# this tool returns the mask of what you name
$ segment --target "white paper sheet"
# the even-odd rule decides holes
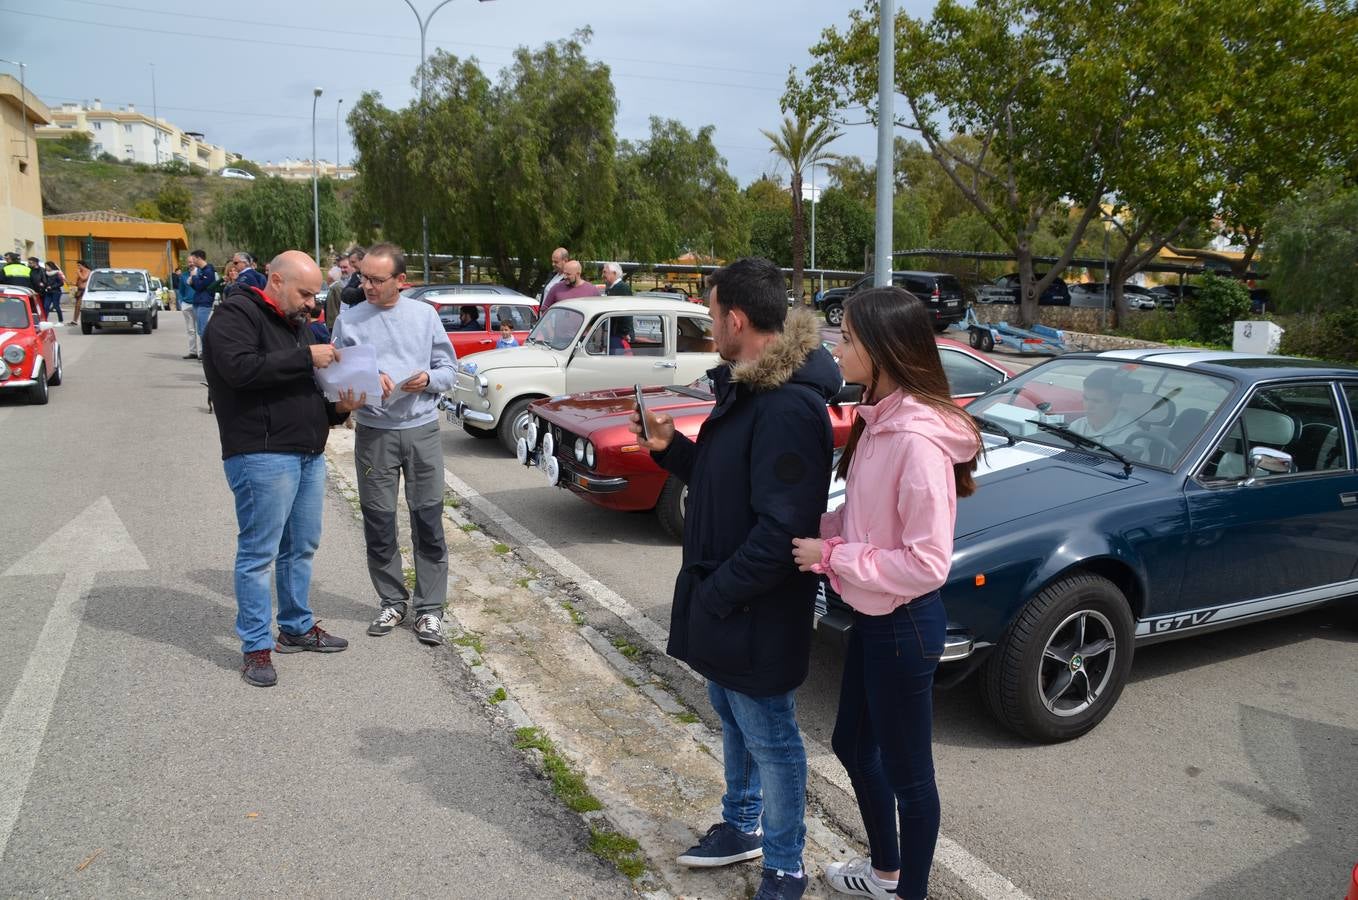
[[[316,379],[328,400],[337,401],[342,391],[354,390],[356,396],[367,393],[367,403],[375,405],[380,402],[382,390],[377,367],[376,347],[370,344],[339,348],[339,359],[327,367],[314,369]]]

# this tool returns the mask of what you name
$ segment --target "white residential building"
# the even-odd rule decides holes
[[[121,160],[152,165],[173,160],[215,172],[241,158],[240,154],[232,153],[219,146],[208,143],[202,133],[184,131],[162,118],[157,120],[129,104],[119,109],[105,109],[97,98],[89,107],[75,103],[65,103],[52,110],[52,124],[37,129],[37,138],[59,138],[74,131],[88,132],[93,138],[95,156],[106,152]]]
[[[288,159],[278,162],[269,162],[260,164],[260,169],[267,175],[274,176],[289,180],[309,180],[313,173],[311,159]],[[347,180],[354,177],[355,171],[351,165],[340,165],[324,160],[318,160],[316,166],[318,176],[334,178],[338,180]]]

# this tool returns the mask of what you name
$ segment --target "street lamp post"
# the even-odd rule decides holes
[[[434,15],[453,0],[442,0],[425,17],[421,17],[419,12],[410,0],[404,0],[415,16],[420,30],[420,55],[419,86],[421,126],[422,132],[427,110],[426,79],[425,73],[427,28]],[[427,284],[429,280],[429,248],[427,215],[422,201],[422,210],[421,214],[422,224],[423,261],[422,280]]]
[[[313,166],[313,211],[315,246],[315,259],[319,266],[321,257],[320,250],[319,215],[318,192],[318,169],[316,143],[316,113],[317,103],[323,92],[321,87],[315,87],[313,92],[312,130],[313,146],[312,158]]]
[[[873,281],[875,287],[889,286],[892,281],[893,201],[894,64],[895,58],[894,28],[895,0],[881,0],[879,13],[877,159],[875,217],[875,251]]]
[[[342,98],[337,100],[336,125],[336,151],[335,160],[336,172],[335,176],[338,180],[339,173],[338,171],[340,164],[340,107],[344,101]]]

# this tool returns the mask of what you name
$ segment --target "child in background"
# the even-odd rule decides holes
[[[519,343],[512,333],[512,323],[503,320],[499,322],[500,338],[496,345],[497,348],[519,347]]]

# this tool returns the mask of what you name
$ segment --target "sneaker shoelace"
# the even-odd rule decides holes
[[[271,664],[271,651],[267,650],[260,650],[246,653],[247,666],[265,666]]]
[[[402,619],[401,614],[393,608],[387,608],[382,610],[377,620],[379,625],[384,626],[388,626],[396,624]]]
[[[437,632],[441,629],[439,619],[431,614],[427,614],[419,618],[417,625],[417,630]]]

